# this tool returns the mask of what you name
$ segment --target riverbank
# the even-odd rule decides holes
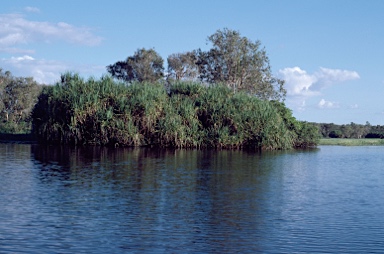
[[[368,138],[360,139],[355,139],[337,138],[328,138],[324,139],[320,139],[319,144],[320,145],[330,145],[349,146],[383,146],[384,144],[384,139],[372,139]]]

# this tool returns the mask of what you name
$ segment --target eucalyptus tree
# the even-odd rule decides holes
[[[168,81],[173,80],[182,81],[180,80],[189,81],[194,81],[198,78],[199,74],[198,66],[196,64],[197,58],[195,52],[192,51],[184,53],[175,53],[168,56],[167,61],[168,65],[167,76]]]
[[[29,122],[30,114],[33,108],[36,103],[38,96],[41,90],[41,86],[40,86],[30,77],[15,77],[8,71],[4,72],[0,68],[0,125],[1,129],[13,129],[11,131],[22,131],[26,124],[22,124],[23,122],[25,123]],[[19,127],[16,125],[20,125]]]
[[[125,61],[119,61],[111,65],[107,65],[107,70],[113,77],[129,82],[156,82],[164,76],[163,58],[153,49],[149,49],[141,48],[136,51],[133,56],[129,56]]]
[[[205,52],[201,50],[196,51],[197,57],[196,63],[199,69],[199,76],[202,81],[209,83],[224,83],[235,92],[241,90],[245,91],[262,99],[284,100],[286,93],[284,86],[284,81],[277,78],[272,75],[268,56],[264,48],[261,48],[261,41],[252,41],[245,37],[242,37],[239,32],[225,28],[224,30],[220,30],[208,37],[208,41],[211,42],[213,47],[208,51]]]

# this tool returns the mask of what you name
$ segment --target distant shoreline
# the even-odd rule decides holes
[[[321,145],[326,146],[330,145],[330,146],[334,145],[335,146],[384,146],[384,139],[374,138],[363,138],[359,139],[347,138],[322,138],[321,140],[320,138],[318,145],[321,146]]]

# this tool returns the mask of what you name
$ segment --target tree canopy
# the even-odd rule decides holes
[[[162,57],[153,49],[148,49],[143,48],[136,51],[133,56],[129,56],[125,61],[119,61],[111,65],[107,66],[107,71],[115,78],[130,82],[136,81],[141,82],[155,82],[164,76],[164,72],[163,61]]]
[[[14,133],[21,132],[26,132],[28,128],[30,114],[36,102],[41,87],[30,77],[15,77],[8,71],[3,72],[3,71],[0,67],[0,130],[3,132],[10,132]],[[26,123],[20,125],[19,123]]]
[[[203,51],[200,49],[190,51],[183,53],[174,53],[168,56],[167,61],[167,73],[165,76],[163,65],[163,60],[159,54],[153,49],[146,50],[144,48],[137,50],[133,56],[129,56],[125,61],[119,61],[114,64],[107,66],[107,70],[113,77],[130,82],[136,81],[141,82],[154,82],[166,76],[168,85],[175,81],[200,81],[208,85],[221,83],[232,89],[235,92],[244,91],[261,99],[266,100],[274,100],[283,101],[286,94],[284,87],[284,81],[277,78],[272,75],[271,68],[267,54],[264,48],[261,48],[261,42],[257,40],[254,42],[245,37],[241,36],[239,32],[225,28],[217,31],[208,37],[208,41],[212,44],[212,48],[207,51]]]
[[[197,63],[199,70],[201,80],[210,83],[224,83],[235,92],[241,90],[245,91],[262,99],[268,99],[279,100],[284,99],[286,92],[283,87],[284,81],[276,78],[272,75],[268,57],[264,48],[260,48],[261,44],[260,41],[253,42],[246,37],[242,37],[238,31],[227,29],[222,30],[218,30],[208,38],[213,47],[209,51],[205,52],[200,50],[197,51],[198,57]]]
[[[168,71],[167,80],[174,80],[178,81],[183,80],[194,81],[198,78],[199,74],[198,66],[196,65],[197,59],[195,52],[192,51],[184,53],[177,53],[171,54],[167,59],[168,67]]]

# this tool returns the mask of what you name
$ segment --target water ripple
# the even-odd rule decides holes
[[[384,220],[381,214],[384,205],[381,199],[384,189],[381,184],[384,174],[381,169],[383,149],[321,147],[318,151],[292,152],[256,153],[236,151],[205,151],[89,148],[79,149],[30,145],[0,144],[0,185],[0,253],[216,253],[384,253]]]

